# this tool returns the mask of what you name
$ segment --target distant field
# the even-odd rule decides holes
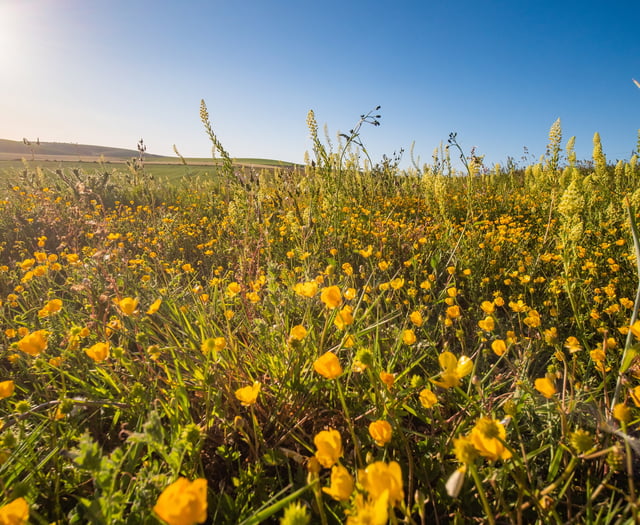
[[[26,166],[32,169],[40,167],[46,170],[67,169],[80,169],[87,173],[106,170],[126,170],[126,160],[115,158],[99,159],[68,156],[58,156],[54,159],[50,156],[36,155],[34,160],[27,159],[21,160],[15,158],[9,159],[2,159],[8,155],[0,153],[0,177],[4,179],[17,173]],[[145,170],[157,177],[171,181],[177,181],[182,178],[206,177],[214,173],[221,161],[212,159],[200,158],[185,159],[186,164],[182,163],[179,158],[171,157],[153,157],[152,160],[145,161]],[[268,159],[240,158],[233,160],[238,169],[272,169],[278,167],[291,167],[295,164]]]
[[[87,173],[106,170],[127,170],[126,162],[138,157],[138,151],[126,149],[92,145],[44,142],[25,144],[21,141],[0,139],[0,177],[9,178],[18,173],[26,166],[31,170],[41,166],[44,170],[69,169],[77,168]],[[164,156],[145,154],[145,170],[157,177],[171,181],[177,181],[183,178],[205,177],[213,173],[221,163],[221,159],[203,158],[189,158],[181,159],[176,156]],[[237,169],[273,169],[277,167],[294,167],[293,163],[270,159],[252,158],[237,158],[232,160]]]

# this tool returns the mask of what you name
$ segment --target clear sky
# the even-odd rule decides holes
[[[215,132],[232,157],[261,157],[300,162],[311,146],[306,125],[307,111],[313,109],[321,129],[326,124],[332,137],[353,127],[360,115],[381,104],[381,127],[364,126],[361,137],[375,161],[404,147],[404,164],[408,166],[410,145],[423,162],[431,161],[432,150],[454,130],[467,153],[473,145],[490,162],[504,162],[508,155],[520,162],[525,145],[532,161],[544,153],[550,127],[557,118],[562,120],[563,142],[575,135],[578,158],[591,157],[593,133],[599,131],[608,160],[627,159],[636,145],[640,118],[640,91],[631,78],[640,79],[640,1],[541,0],[459,1],[267,0],[152,1],[148,0],[0,0],[0,138],[82,143],[133,148],[142,137],[150,153],[173,154],[172,144],[186,157],[211,156],[211,146],[199,119],[199,100],[205,99]]]

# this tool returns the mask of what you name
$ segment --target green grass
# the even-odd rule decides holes
[[[569,151],[566,165],[559,161],[559,132],[556,128],[547,160],[520,170],[483,170],[480,164],[469,166],[474,175],[444,176],[442,163],[403,173],[392,161],[363,168],[348,151],[331,152],[314,136],[316,163],[297,170],[257,170],[252,180],[221,167],[214,176],[184,177],[184,166],[148,165],[146,170],[96,172],[29,167],[14,171],[0,196],[0,504],[27,505],[32,523],[160,523],[168,508],[182,509],[180,522],[243,523],[360,523],[373,512],[379,523],[632,523],[638,520],[637,430],[640,420],[638,237],[640,170],[636,156],[610,167],[596,146],[592,168],[579,170]]]

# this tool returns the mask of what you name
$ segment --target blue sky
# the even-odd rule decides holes
[[[409,148],[415,140],[414,155],[429,163],[433,151],[454,130],[467,153],[474,145],[489,163],[504,162],[509,155],[519,162],[526,146],[532,160],[544,153],[550,127],[557,118],[562,120],[563,142],[575,135],[578,158],[591,157],[593,133],[599,131],[607,159],[627,158],[636,145],[640,118],[640,91],[630,79],[640,77],[640,1],[609,2],[571,1],[326,1],[320,2],[264,0],[167,2],[140,0],[0,0],[0,138],[84,143],[134,148],[142,136],[150,153],[171,154],[174,143],[185,157],[210,156],[211,146],[198,117],[200,99],[206,100],[214,130],[232,157],[264,157],[300,162],[311,147],[306,126],[307,111],[313,109],[321,129],[326,124],[332,137],[353,127],[360,115],[381,104],[381,127],[364,126],[361,137],[375,161],[404,147],[403,165],[409,165]]]

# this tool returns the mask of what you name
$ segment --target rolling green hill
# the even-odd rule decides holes
[[[9,159],[31,158],[33,157],[45,160],[44,157],[53,157],[62,159],[64,157],[87,158],[91,157],[98,158],[102,156],[106,158],[123,160],[138,156],[138,151],[134,150],[93,145],[35,141],[26,142],[0,139],[0,158]],[[145,157],[149,158],[160,157],[160,156],[145,153]]]
[[[19,161],[23,159],[41,161],[80,162],[95,162],[102,159],[111,162],[124,162],[139,155],[137,150],[94,145],[37,141],[29,142],[0,139],[0,161]],[[279,160],[255,158],[233,158],[233,164],[258,168],[263,167],[294,167],[294,163]],[[182,164],[181,159],[176,156],[164,156],[145,153],[144,157],[147,164]],[[189,165],[217,165],[221,159],[203,158],[184,158]]]

